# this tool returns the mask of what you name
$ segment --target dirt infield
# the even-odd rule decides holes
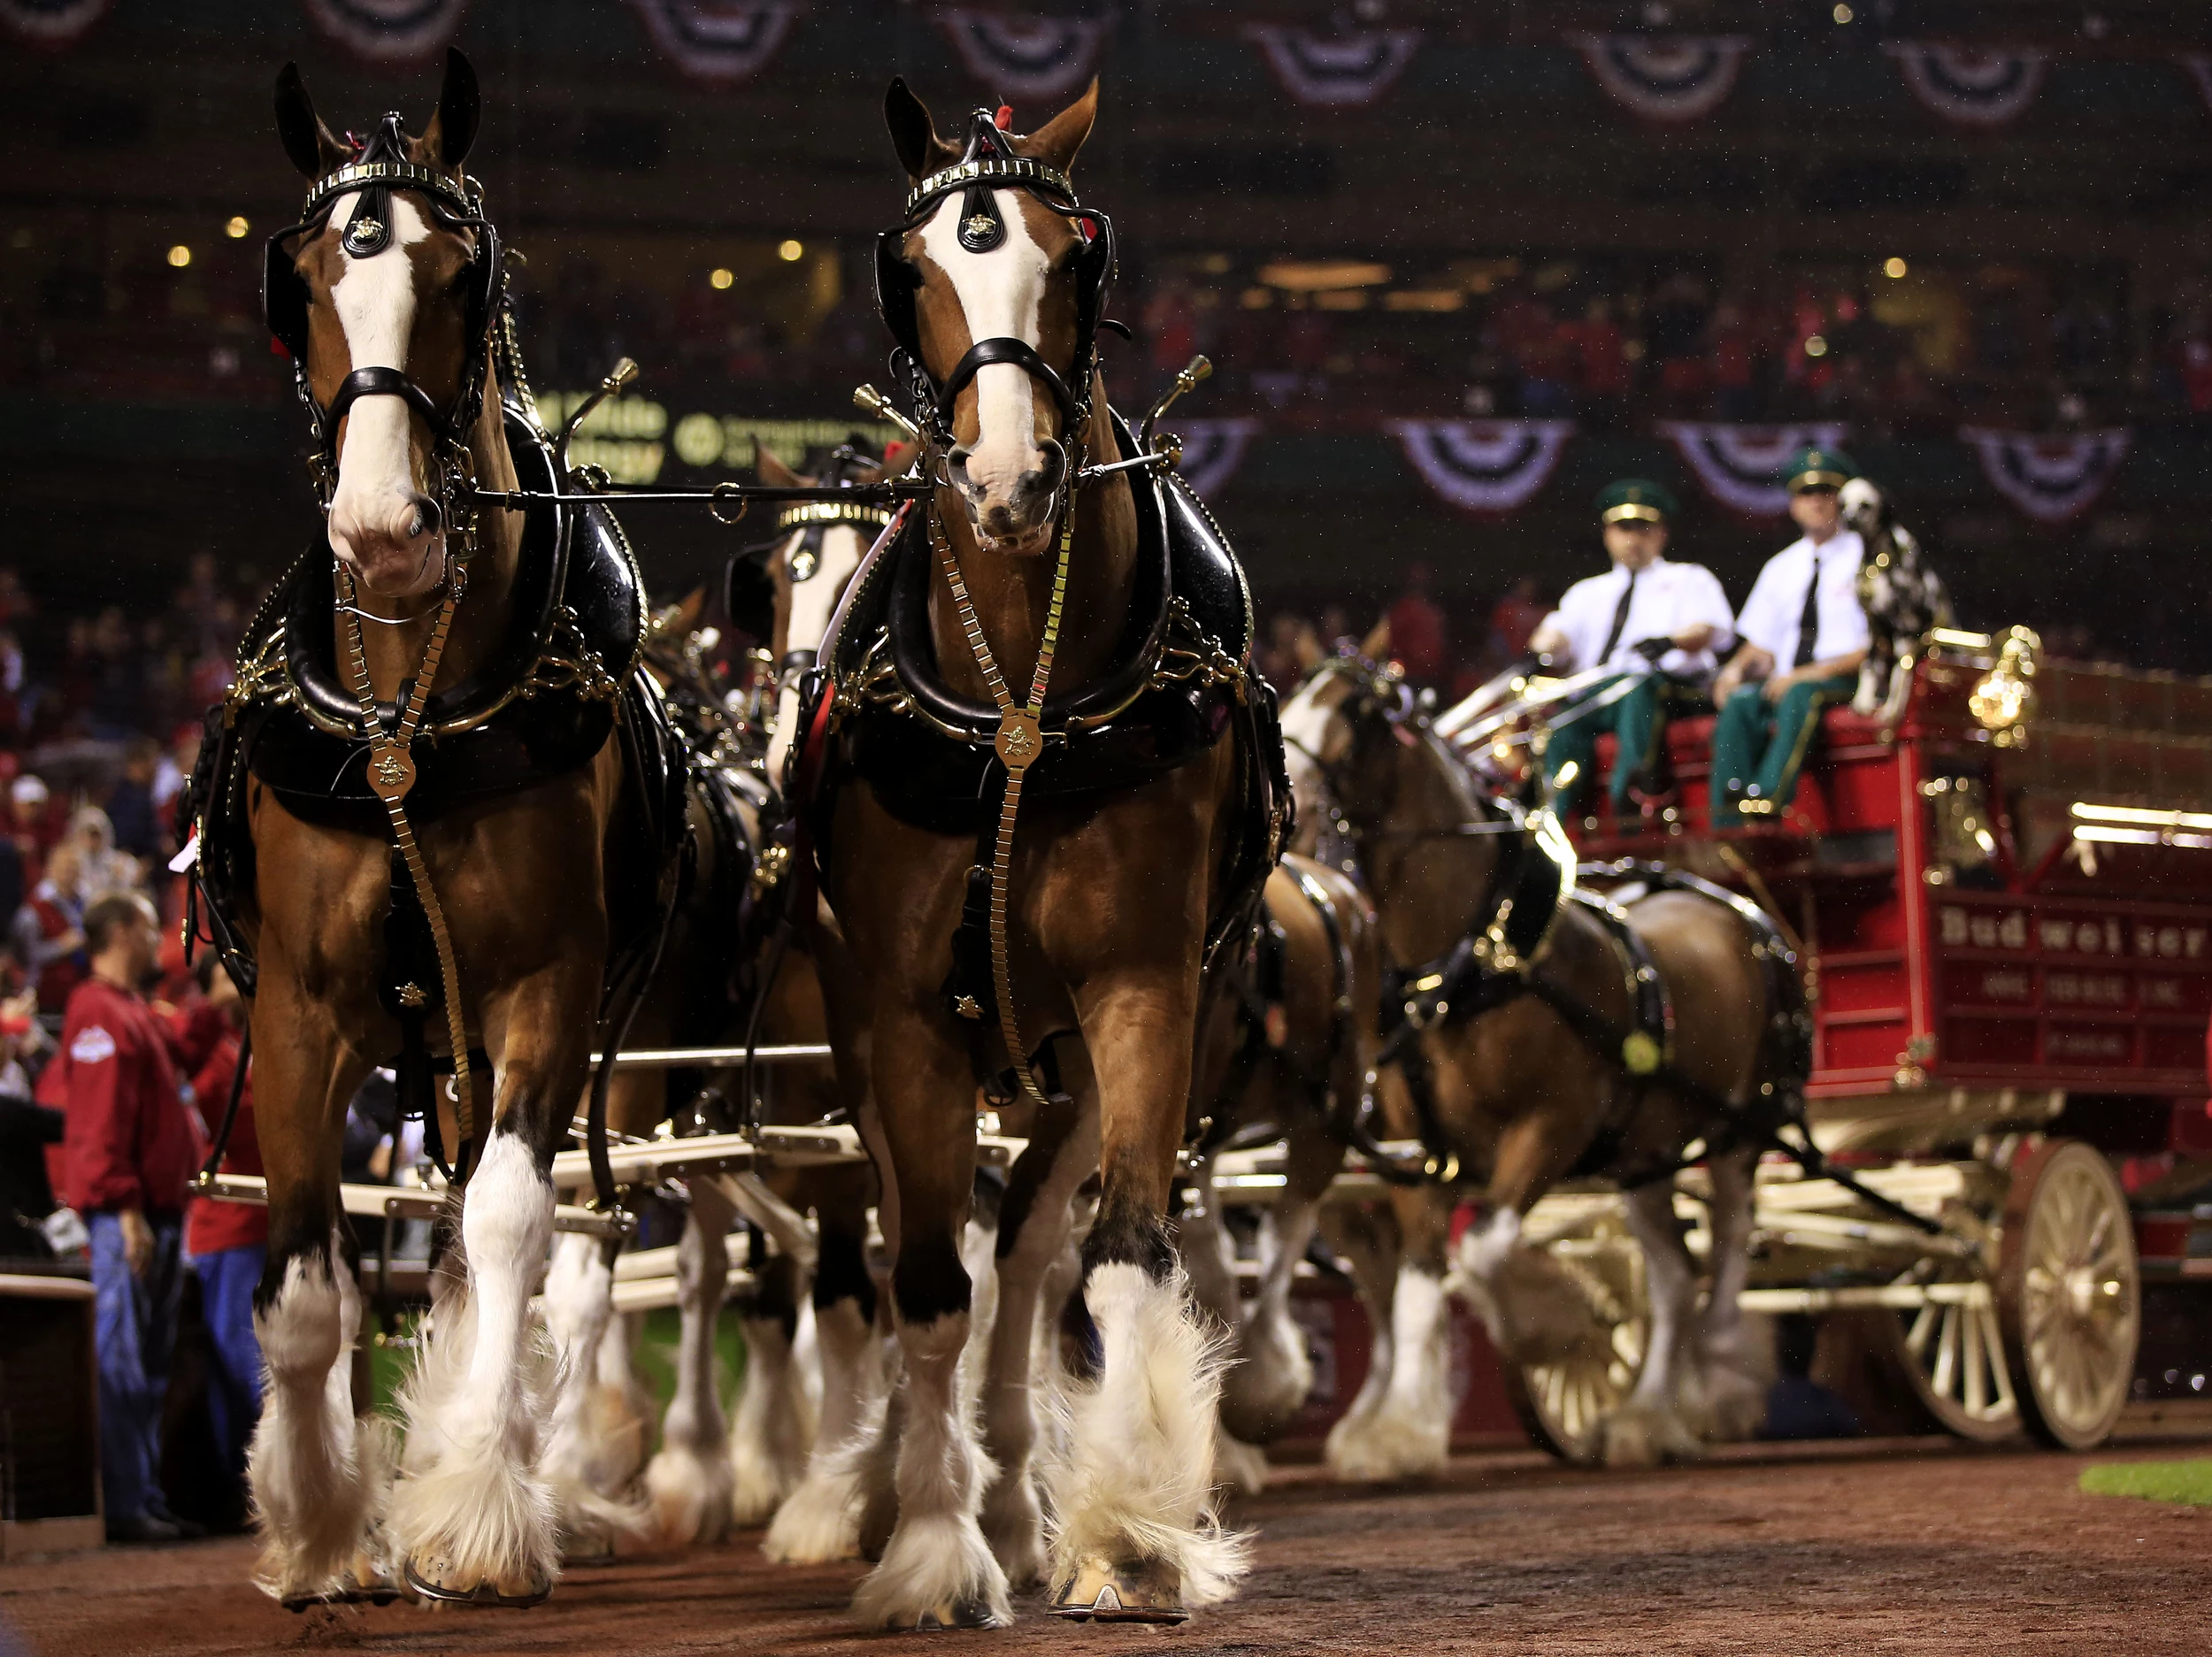
[[[1622,1476],[1571,1471],[1529,1453],[1462,1456],[1444,1480],[1418,1490],[1334,1487],[1310,1466],[1281,1469],[1278,1485],[1237,1515],[1257,1530],[1256,1567],[1240,1599],[1175,1630],[1082,1629],[1055,1623],[1028,1601],[1012,1631],[928,1640],[987,1653],[1161,1649],[1183,1657],[1262,1652],[1765,1653],[2202,1653],[2212,1646],[2212,1511],[2079,1493],[2080,1460],[2013,1448],[1976,1452],[1942,1439],[1799,1450],[1745,1449],[1700,1467]],[[39,1657],[319,1649],[387,1652],[660,1653],[736,1649],[750,1653],[885,1649],[841,1621],[856,1566],[790,1571],[765,1565],[751,1536],[679,1558],[572,1571],[549,1606],[532,1612],[432,1612],[403,1606],[286,1615],[245,1585],[250,1546],[234,1539],[166,1551],[131,1550],[0,1566],[0,1653],[10,1635]],[[2091,1461],[2176,1454],[2170,1444],[2130,1446]]]

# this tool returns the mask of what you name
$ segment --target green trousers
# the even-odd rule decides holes
[[[1624,815],[1628,809],[1631,781],[1647,768],[1655,754],[1669,698],[1683,687],[1655,673],[1609,705],[1576,715],[1550,728],[1545,756],[1548,776],[1555,784],[1554,809],[1562,818],[1570,817],[1594,770],[1596,741],[1600,734],[1610,731],[1617,738],[1617,751],[1609,779],[1609,793],[1615,815]],[[1563,790],[1556,789],[1557,774],[1570,759],[1578,764],[1578,779]]]
[[[1777,703],[1767,702],[1761,683],[1747,684],[1737,691],[1720,710],[1712,740],[1710,817],[1714,828],[1741,826],[1747,820],[1740,807],[1744,800],[1770,802],[1777,813],[1790,803],[1824,708],[1849,698],[1857,685],[1855,673],[1793,685]]]

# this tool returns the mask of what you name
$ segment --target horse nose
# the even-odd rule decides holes
[[[442,511],[437,501],[418,491],[411,497],[414,513],[409,533],[410,541],[437,533],[442,523]]]
[[[968,465],[974,451],[971,446],[956,446],[947,452],[945,460],[946,476],[954,487],[972,499],[979,496],[982,487],[970,479]]]

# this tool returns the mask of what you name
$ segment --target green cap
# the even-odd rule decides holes
[[[1795,452],[1787,469],[1788,487],[1793,493],[1816,488],[1839,489],[1845,483],[1859,475],[1855,463],[1839,450],[1809,444]]]
[[[1626,521],[1663,525],[1678,513],[1679,508],[1674,495],[1662,485],[1641,478],[1616,480],[1600,494],[1597,503],[1601,523],[1608,525]]]

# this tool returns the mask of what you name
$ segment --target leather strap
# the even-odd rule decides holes
[[[424,418],[433,433],[442,439],[450,438],[446,414],[421,388],[399,368],[373,365],[355,369],[345,377],[323,415],[328,441],[334,445],[336,425],[356,401],[365,396],[381,395],[399,396]]]
[[[1075,517],[1071,502],[1063,517],[1053,583],[1027,702],[1016,705],[982,630],[949,537],[933,510],[929,520],[930,532],[951,590],[963,631],[1001,716],[994,748],[1007,774],[990,868],[989,936],[994,991],[1001,1029],[1017,1084],[1033,1105],[1044,1109],[1050,1101],[1030,1068],[1026,1047],[1020,1038],[1011,983],[1008,941],[1008,907],[1013,841],[1025,773],[1043,752],[1041,718],[1063,615]]]
[[[1064,422],[1072,428],[1079,410],[1079,399],[1059,373],[1045,362],[1033,348],[1018,337],[1000,336],[977,341],[964,356],[938,391],[937,404],[940,420],[949,430],[958,394],[971,383],[983,366],[1009,364],[1021,368],[1045,386],[1058,409]]]

